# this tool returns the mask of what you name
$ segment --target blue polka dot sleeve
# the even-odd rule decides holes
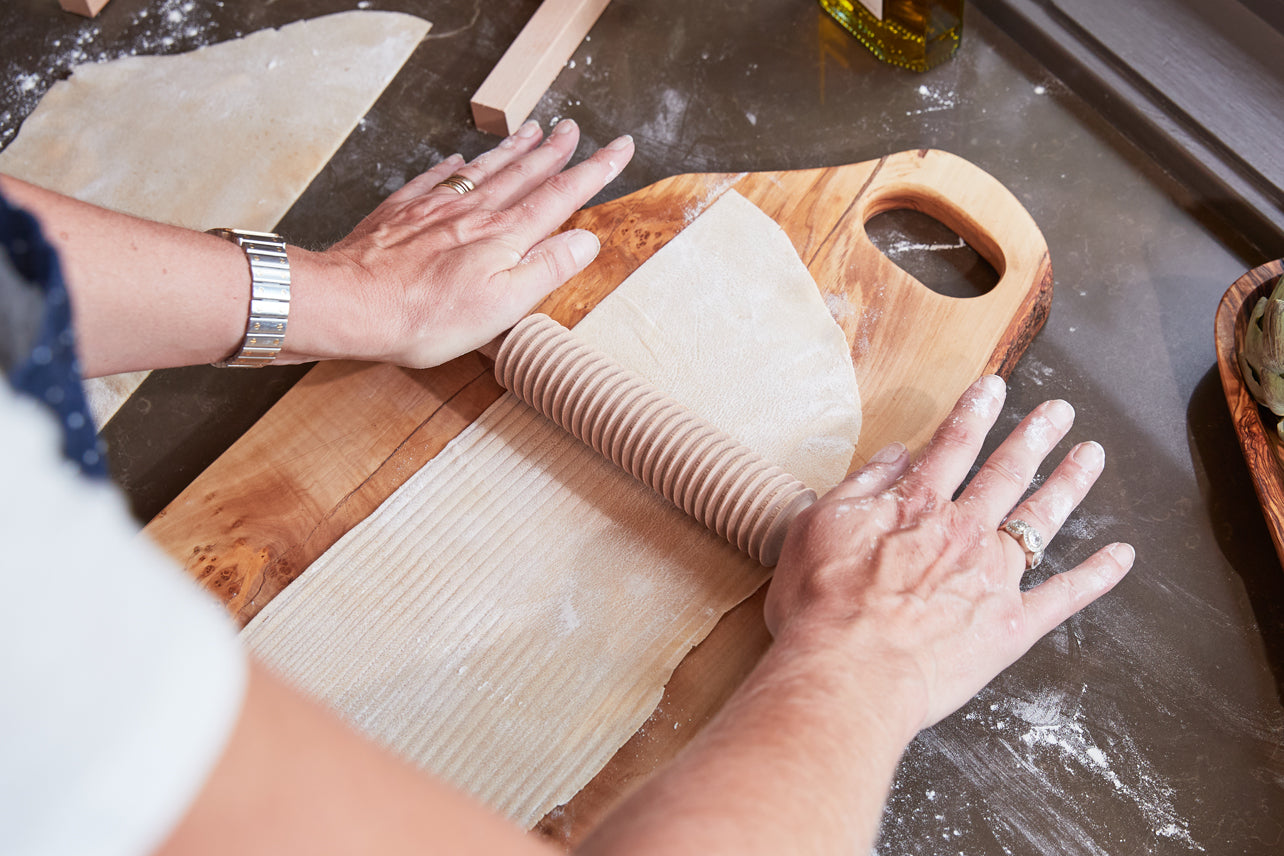
[[[55,249],[45,240],[36,219],[26,212],[12,207],[0,196],[0,252],[7,253],[11,268],[29,286],[43,296],[43,307],[34,320],[37,327],[29,352],[12,363],[6,377],[14,390],[40,401],[56,415],[62,430],[63,452],[88,476],[105,479],[107,472],[104,449],[88,411],[75,344],[70,302]]]

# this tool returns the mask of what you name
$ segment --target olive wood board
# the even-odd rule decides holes
[[[598,260],[537,307],[569,327],[578,322],[594,305],[723,193],[733,188],[779,222],[811,272],[850,345],[862,399],[863,425],[852,467],[857,467],[888,442],[898,439],[914,451],[922,448],[963,390],[984,372],[1007,376],[1045,320],[1051,302],[1052,276],[1045,240],[1029,214],[997,180],[962,158],[937,150],[913,150],[857,164],[792,171],[672,176],[621,198],[578,212],[567,225],[594,231],[603,244]],[[149,524],[145,531],[224,604],[242,626],[340,537],[371,512],[502,394],[485,359],[472,353],[432,370],[409,370],[381,364],[334,362],[319,364]],[[548,814],[536,829],[564,846],[574,845],[626,791],[678,751],[733,691],[770,642],[761,617],[762,590],[729,613],[679,666],[653,716],[576,797]],[[893,209],[916,209],[953,229],[993,266],[999,282],[985,294],[964,298],[938,295],[894,264],[868,240],[864,225],[875,215]]]
[[[1250,270],[1232,284],[1222,297],[1215,318],[1215,332],[1218,369],[1234,428],[1246,461],[1278,557],[1284,564],[1284,445],[1275,430],[1275,419],[1253,397],[1245,383],[1238,362],[1237,353],[1257,300],[1269,294],[1275,281],[1284,273],[1284,260],[1274,260]]]

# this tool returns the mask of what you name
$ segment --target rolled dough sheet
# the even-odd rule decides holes
[[[305,691],[327,701],[354,725],[403,756],[473,793],[526,828],[579,791],[650,716],[674,668],[725,612],[763,584],[768,572],[510,395],[506,395],[264,608],[242,633],[251,650]],[[631,276],[575,327],[577,335],[648,377],[679,400],[822,492],[842,478],[850,465],[861,420],[855,374],[846,341],[784,231],[751,203],[731,190]]]
[[[431,24],[413,16],[394,12],[351,11],[298,22],[174,56],[134,56],[75,67],[70,78],[53,85],[0,156],[0,171],[88,202],[142,217],[201,230],[220,226],[271,231],[352,131],[426,34]],[[147,375],[140,371],[89,383],[90,406],[100,427]]]

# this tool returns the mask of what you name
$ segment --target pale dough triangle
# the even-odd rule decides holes
[[[352,11],[306,20],[174,56],[134,56],[76,67],[69,79],[53,84],[0,157],[0,172],[116,211],[191,228],[235,227],[263,231],[273,229],[362,118],[429,30],[429,23],[413,16],[394,12]],[[142,372],[89,382],[90,406],[100,427],[147,375]]]
[[[674,668],[728,610],[763,584],[768,572],[513,397],[507,394],[262,610],[242,634],[254,653],[306,691],[330,703],[352,724],[417,764],[459,785],[526,827],[582,788],[652,713]],[[820,491],[841,480],[851,462],[860,422],[859,399],[848,344],[784,232],[738,193],[728,192],[593,310],[574,331]]]

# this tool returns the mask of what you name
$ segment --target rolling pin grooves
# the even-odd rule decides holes
[[[570,331],[545,315],[531,315],[508,333],[497,357],[495,373],[500,383],[536,410],[677,505],[682,510],[767,567],[775,565],[792,518],[816,500],[816,494],[797,479],[664,395],[646,379],[576,339]]]

